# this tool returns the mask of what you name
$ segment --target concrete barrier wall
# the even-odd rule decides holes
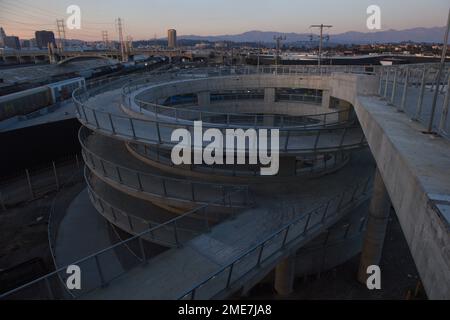
[[[434,199],[435,195],[445,195],[450,200],[450,180],[447,172],[450,167],[450,143],[444,139],[422,134],[423,128],[417,123],[412,123],[406,115],[398,112],[374,95],[377,93],[379,78],[357,75],[335,74],[331,79],[332,96],[348,101],[352,103],[378,166],[403,230],[413,257],[429,298],[434,299],[450,299],[450,225],[443,213],[438,210]]]
[[[219,77],[215,78],[175,81],[147,87],[136,92],[135,96],[139,99],[150,102],[176,95],[187,94],[201,92],[228,90],[254,89],[259,88],[298,88],[324,90],[330,90],[329,82],[330,78],[326,76],[312,76],[304,77],[297,75],[248,75],[244,76]]]

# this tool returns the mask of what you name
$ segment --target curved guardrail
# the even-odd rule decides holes
[[[114,114],[110,112],[102,111],[86,106],[85,102],[90,99],[88,93],[83,93],[81,96],[79,92],[74,95],[74,101],[77,111],[78,118],[82,124],[93,130],[130,142],[142,143],[152,145],[164,146],[170,148],[178,144],[171,140],[172,131],[182,128],[194,133],[194,125],[182,125],[162,122],[155,120],[139,119],[128,116]],[[280,129],[280,153],[299,153],[324,152],[338,151],[358,149],[366,146],[365,136],[361,128],[357,125],[350,126],[327,128],[313,128],[301,129],[297,128],[289,129]],[[225,136],[226,136],[226,128],[219,128]]]
[[[112,281],[120,277],[135,267],[145,265],[148,261],[151,250],[145,247],[145,239],[152,239],[162,232],[164,235],[164,239],[167,239],[167,231],[171,231],[172,237],[171,242],[173,246],[182,246],[187,239],[179,237],[179,227],[184,219],[191,219],[193,215],[203,217],[203,223],[198,225],[204,229],[200,233],[209,232],[212,226],[210,221],[217,218],[217,212],[210,209],[211,204],[218,202],[223,202],[223,198],[211,200],[209,204],[203,205],[167,222],[154,226],[147,225],[144,231],[126,240],[99,251],[82,259],[75,261],[48,274],[10,291],[0,295],[0,299],[13,299],[16,297],[38,299],[56,299],[52,285],[55,281],[59,282],[61,277],[64,282],[68,276],[66,272],[69,266],[76,265],[80,267],[84,272],[85,276],[81,290],[72,291],[74,297],[79,298],[101,287],[105,286]],[[135,248],[139,255],[133,263],[129,263],[121,269],[114,269],[110,268],[111,262],[115,257],[117,253],[123,250],[129,252],[129,248]],[[95,195],[93,190],[90,188],[90,194]],[[243,191],[239,189],[233,192],[239,193]],[[86,175],[86,181],[90,181]],[[229,197],[231,195],[226,195],[225,198]]]
[[[234,128],[238,126],[241,128],[248,127],[269,128],[275,126],[270,126],[264,125],[266,119],[275,117],[271,115],[252,113],[218,112],[197,110],[190,106],[177,107],[167,106],[153,103],[137,98],[137,96],[145,92],[145,89],[149,87],[150,79],[140,79],[125,85],[122,89],[122,105],[132,111],[137,112],[145,116],[152,117],[163,122],[173,122],[179,124],[188,124],[193,121],[200,120],[204,121],[207,126],[230,128]],[[356,118],[349,108],[342,110],[324,113],[307,114],[299,116],[283,115],[277,115],[275,119],[277,123],[276,127],[281,128],[307,128],[337,126],[355,122]],[[240,75],[259,75],[256,70],[246,69],[246,70],[252,70],[236,74]],[[210,77],[222,77],[221,73],[213,74],[201,78],[206,79]],[[164,86],[168,84],[159,82],[158,86]],[[193,82],[199,78],[192,78]],[[346,120],[340,120],[341,116]],[[286,73],[281,73],[278,75],[283,75]]]
[[[209,211],[209,204],[190,211],[179,217],[156,226],[148,227],[143,231],[135,236],[69,264],[15,289],[0,295],[0,299],[13,299],[17,297],[39,299],[54,299],[55,297],[51,284],[55,281],[66,280],[68,276],[66,272],[69,265],[78,265],[88,277],[84,279],[82,290],[73,291],[74,298],[79,298],[117,279],[136,267],[148,264],[150,252],[145,245],[145,239],[152,238],[161,232],[165,234],[164,239],[167,239],[167,231],[171,231],[173,238],[172,243],[177,246],[181,246],[185,240],[178,237],[178,226],[183,219],[190,218],[194,215],[205,217],[202,233],[209,231],[211,227],[209,223],[211,214],[215,217],[216,213]],[[359,183],[356,187],[330,199],[327,203],[305,214],[296,211],[295,204],[293,208],[293,216],[298,216],[292,222],[282,228],[236,259],[230,264],[189,290],[178,298],[183,299],[195,299],[201,296],[200,290],[213,281],[219,281],[219,291],[228,289],[235,283],[245,276],[239,270],[248,272],[262,266],[267,261],[290,244],[337,218],[349,206],[358,202],[362,195],[366,197],[370,178],[363,183]],[[122,269],[111,270],[110,266],[112,257],[122,250],[129,252],[132,247],[138,254],[134,262],[129,264]],[[242,269],[242,261],[248,261],[252,255],[256,257],[255,264]],[[99,206],[106,207],[104,202],[97,199]],[[211,203],[224,201],[222,198],[211,201]],[[95,197],[94,190],[90,189],[90,195]],[[234,192],[242,192],[240,189]],[[37,295],[43,291],[43,295]]]
[[[150,219],[145,219],[129,212],[119,208],[96,192],[92,182],[92,171],[87,170],[85,175],[87,183],[89,197],[90,195],[91,202],[99,213],[110,222],[121,229],[126,231],[131,234],[139,234],[146,230],[162,224],[161,222],[156,222]],[[191,219],[199,219],[198,223],[191,223],[196,220],[186,221],[186,223],[179,222],[174,229],[160,228],[158,232],[154,232],[144,237],[145,240],[165,246],[172,247],[177,247],[179,243],[183,243],[204,231],[204,223],[201,222],[202,217],[198,216],[196,218],[192,215]],[[190,228],[187,227],[188,224]]]
[[[299,116],[283,115],[258,114],[254,113],[225,113],[197,110],[190,108],[182,107],[184,108],[165,106],[156,104],[137,99],[134,100],[135,108],[133,108],[129,105],[130,101],[125,98],[123,100],[124,105],[133,111],[135,110],[144,116],[148,116],[168,122],[184,124],[188,124],[193,121],[202,120],[205,126],[209,126],[229,128],[271,128],[275,127],[280,128],[310,128],[321,127],[323,128],[354,123],[356,119],[350,109],[346,109],[332,112],[324,113],[308,114]],[[269,119],[272,120],[277,124],[271,126],[263,124]],[[340,117],[347,118],[351,115],[349,119],[339,121]]]
[[[180,170],[180,174],[186,175],[187,171],[191,171],[196,173],[208,175],[221,176],[225,178],[230,177],[239,177],[248,179],[253,177],[257,177],[260,183],[265,183],[261,179],[259,166],[247,166],[237,165],[218,167],[217,165],[213,166],[191,164],[189,167],[178,168],[173,163],[170,157],[159,148],[150,148],[145,145],[135,144],[128,144],[129,149],[137,155],[146,160],[149,160],[171,170]],[[344,166],[349,161],[350,157],[349,152],[333,152],[331,153],[321,153],[308,155],[297,160],[295,173],[292,178],[315,176],[323,175],[334,171]]]
[[[90,150],[86,143],[88,137],[93,133],[82,127],[79,131],[79,140],[82,147],[83,157],[87,166],[93,172],[101,179],[109,184],[113,184],[117,187],[124,187],[136,193],[142,193],[155,199],[200,205],[208,203],[210,199],[220,198],[237,188],[244,190],[244,197],[239,196],[229,198],[227,202],[215,204],[216,206],[230,208],[245,208],[252,205],[249,196],[249,187],[246,185],[238,185],[202,182],[189,179],[180,179],[156,174],[152,174],[131,169],[113,162],[102,157]]]
[[[302,239],[306,239],[310,235],[319,231],[325,226],[337,220],[346,209],[353,208],[355,203],[360,203],[368,198],[368,187],[372,177],[369,177],[356,185],[353,189],[345,191],[329,200],[328,202],[296,218],[267,237],[225,266],[181,295],[178,299],[183,300],[210,299],[229,290],[252,272],[260,270],[266,265],[270,265],[271,262],[282,257],[284,251],[291,246],[295,247]]]

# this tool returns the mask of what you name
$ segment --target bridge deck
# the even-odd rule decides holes
[[[410,120],[406,114],[397,112],[394,107],[389,106],[379,98],[358,96],[355,102],[355,109],[389,193],[423,282],[430,298],[445,299],[450,298],[450,160],[450,142],[445,139],[421,133],[426,129],[420,124]],[[425,112],[429,112],[430,104],[426,102],[424,108]]]

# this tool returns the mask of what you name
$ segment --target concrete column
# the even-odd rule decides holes
[[[327,109],[330,108],[331,93],[330,90],[323,90],[322,101],[322,107]]]
[[[275,88],[265,88],[264,93],[264,102],[267,104],[271,104],[275,102]]]
[[[350,103],[341,100],[340,102],[339,100],[338,110],[340,111],[344,110],[348,110],[353,107],[352,106]],[[350,111],[344,111],[339,113],[338,120],[342,122],[342,121],[346,121],[349,120],[350,115]]]
[[[206,92],[201,92],[197,94],[198,104],[201,107],[209,107],[210,105],[210,92],[208,91]]]
[[[277,266],[275,270],[275,274],[274,287],[277,293],[281,296],[287,296],[292,294],[295,277],[295,255],[293,255],[280,262]]]
[[[379,265],[382,254],[384,241],[391,208],[391,202],[384,183],[378,168],[377,169],[375,175],[373,195],[371,201],[369,209],[369,215],[366,233],[365,235],[358,276],[358,280],[365,285],[367,280],[367,268],[372,265]]]

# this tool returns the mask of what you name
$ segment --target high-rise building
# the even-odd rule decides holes
[[[36,31],[35,34],[36,43],[37,47],[41,49],[45,49],[47,48],[49,43],[52,43],[54,47],[56,47],[56,43],[54,33],[51,31],[41,30],[43,31]]]
[[[171,29],[169,30],[168,31],[168,48],[176,48],[177,46],[177,33],[175,29]]]
[[[15,36],[6,36],[4,39],[4,46],[8,48],[19,50],[21,49],[20,41],[19,37]]]
[[[6,44],[4,43],[6,36],[6,34],[3,28],[1,26],[0,29],[0,46],[4,46]]]

